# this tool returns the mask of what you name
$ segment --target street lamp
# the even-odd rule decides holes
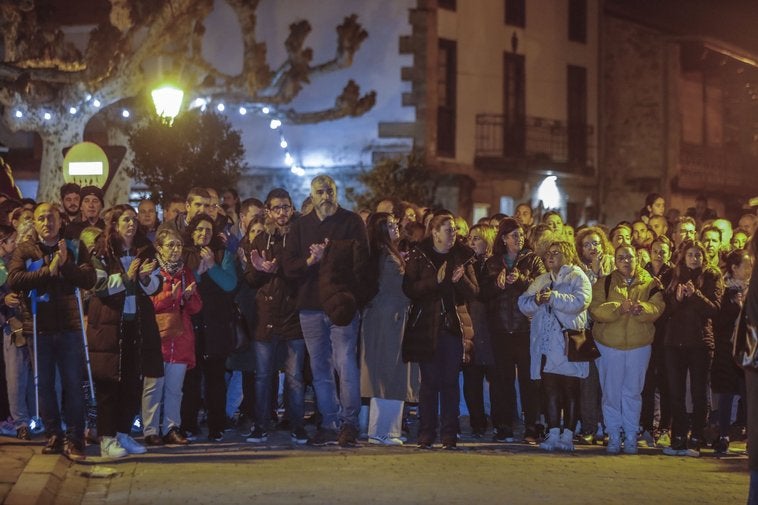
[[[180,89],[170,85],[166,85],[152,91],[151,94],[156,111],[160,117],[165,119],[171,124],[174,119],[179,113],[182,104],[184,92]]]

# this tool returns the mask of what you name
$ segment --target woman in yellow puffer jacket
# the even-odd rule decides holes
[[[589,311],[594,322],[593,333],[601,356],[596,362],[598,368],[602,393],[602,410],[609,438],[607,453],[616,454],[621,451],[621,430],[625,433],[624,452],[630,454],[637,453],[637,436],[642,402],[641,396],[655,330],[653,322],[664,312],[665,304],[660,283],[637,263],[636,252],[632,246],[622,245],[615,250],[615,270],[608,276],[595,283]]]

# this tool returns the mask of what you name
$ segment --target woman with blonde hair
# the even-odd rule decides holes
[[[551,242],[545,254],[547,272],[537,277],[520,297],[518,302],[520,310],[531,319],[530,337],[531,371],[531,380],[542,380],[549,434],[539,448],[550,451],[556,450],[573,451],[573,434],[577,421],[577,408],[579,388],[579,379],[588,377],[589,362],[568,362],[564,330],[581,330],[587,327],[587,309],[591,300],[591,283],[579,265],[579,261],[573,244],[564,240]],[[563,413],[563,432],[561,433],[561,409]]]

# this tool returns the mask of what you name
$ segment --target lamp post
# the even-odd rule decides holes
[[[170,85],[165,85],[152,91],[151,94],[156,111],[159,116],[171,124],[180,111],[183,99],[184,93],[181,89]]]

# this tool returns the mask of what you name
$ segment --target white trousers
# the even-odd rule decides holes
[[[370,401],[368,432],[368,437],[384,437],[384,436],[397,438],[402,435],[402,422],[404,402],[400,400],[394,400],[372,397]]]
[[[143,431],[145,436],[154,435],[161,435],[160,425],[161,415],[161,404],[163,404],[163,432],[164,436],[173,427],[179,428],[181,424],[181,416],[180,412],[182,399],[182,393],[184,378],[187,368],[186,364],[164,362],[164,377],[156,378],[144,377],[142,403]]]
[[[629,350],[621,350],[605,346],[600,343],[595,342],[602,356],[596,360],[602,393],[602,410],[607,433],[619,435],[622,428],[626,435],[637,434],[639,425],[642,402],[641,394],[651,353],[651,345]]]

